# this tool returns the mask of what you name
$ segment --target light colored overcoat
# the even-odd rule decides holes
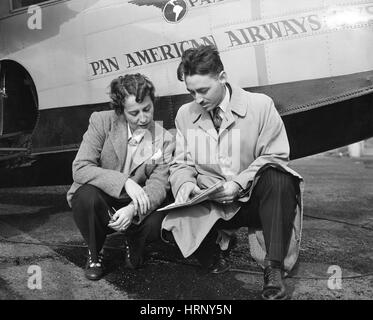
[[[119,199],[130,199],[124,189],[125,181],[130,178],[142,186],[149,198],[151,206],[145,215],[138,216],[134,223],[140,223],[146,215],[158,208],[165,199],[170,188],[168,179],[169,175],[169,168],[175,146],[174,137],[161,126],[153,121],[150,128],[146,133],[136,149],[129,173],[123,173],[126,159],[128,140],[128,125],[123,115],[119,116],[113,111],[93,112],[90,118],[88,129],[84,135],[81,145],[72,166],[74,182],[67,194],[67,200],[70,206],[74,192],[83,184],[90,184],[100,189],[110,196]]]
[[[294,171],[287,166],[289,157],[289,145],[284,125],[277,111],[271,98],[263,94],[247,92],[236,86],[232,86],[231,99],[221,126],[219,134],[215,130],[210,115],[198,104],[194,102],[184,105],[179,109],[176,119],[176,147],[174,160],[170,168],[170,179],[172,191],[175,197],[182,184],[189,181],[198,185],[201,189],[206,188],[221,180],[232,180],[238,183],[246,192],[239,200],[232,204],[224,205],[215,202],[209,201],[190,207],[180,208],[169,212],[162,224],[162,228],[171,231],[184,257],[188,257],[197,249],[208,232],[219,218],[229,220],[239,211],[242,202],[248,201],[252,191],[260,175],[260,168],[270,165],[286,171],[299,178],[301,185],[302,178]],[[294,265],[298,256],[301,237],[302,223],[302,191],[298,196],[298,201],[290,245],[284,264],[286,269],[290,270]],[[262,266],[266,252],[263,235],[261,230],[249,229],[249,237],[251,254]],[[229,175],[229,170],[237,173]],[[223,240],[220,246],[225,246]]]

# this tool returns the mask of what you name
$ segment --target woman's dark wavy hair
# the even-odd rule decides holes
[[[182,60],[177,70],[177,76],[180,81],[184,81],[186,76],[199,75],[205,75],[210,74],[214,76],[218,75],[225,69],[219,55],[219,53],[215,46],[200,46],[196,48],[191,48],[185,51],[182,56]]]
[[[124,76],[120,76],[112,81],[110,85],[110,91],[109,95],[112,101],[110,104],[115,111],[118,115],[123,114],[124,106],[125,101],[128,96],[133,95],[136,97],[136,103],[142,103],[146,96],[149,96],[153,103],[155,103],[155,89],[153,83],[145,76],[141,74],[137,73],[138,74],[128,74]]]

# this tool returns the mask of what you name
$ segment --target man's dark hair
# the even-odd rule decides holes
[[[205,75],[210,74],[216,76],[220,74],[224,69],[223,63],[220,58],[218,50],[213,46],[200,46],[197,48],[192,48],[185,51],[182,56],[182,60],[177,70],[177,76],[180,81],[184,81],[186,76],[199,75]]]
[[[149,96],[153,103],[155,102],[155,89],[153,83],[145,76],[141,74],[137,73],[138,74],[128,74],[124,76],[120,76],[112,81],[110,85],[110,91],[109,95],[112,100],[111,106],[115,111],[118,115],[122,114],[124,109],[124,105],[125,101],[128,96],[133,95],[136,97],[136,103],[142,103],[146,96]]]

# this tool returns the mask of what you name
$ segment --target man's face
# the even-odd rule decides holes
[[[209,112],[219,105],[223,99],[225,94],[226,73],[223,70],[218,76],[212,75],[194,75],[185,77],[185,81],[187,89],[194,99],[196,103],[200,104],[205,110]]]

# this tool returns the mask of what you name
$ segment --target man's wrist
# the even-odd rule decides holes
[[[240,197],[240,195],[244,190],[241,185],[237,182],[236,181],[232,181],[237,187],[236,197]]]

